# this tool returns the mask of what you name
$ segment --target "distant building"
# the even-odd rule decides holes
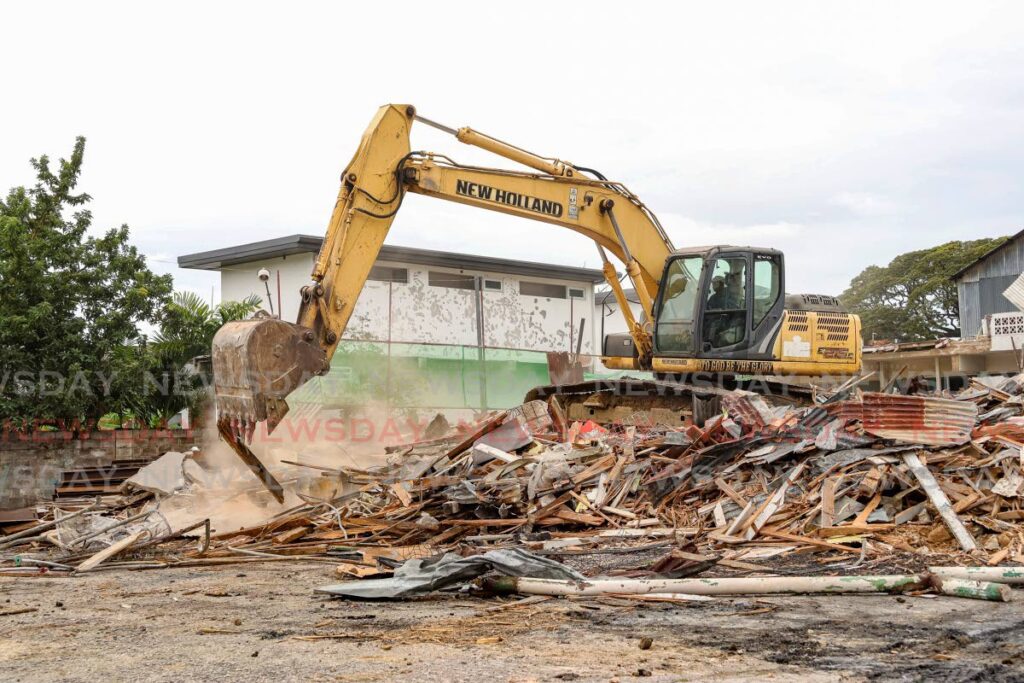
[[[1024,313],[1004,293],[1013,286],[1010,294],[1019,304],[1024,302],[1024,283],[1017,283],[1024,271],[1024,230],[1007,240],[952,276],[957,286],[961,333],[961,338],[902,343],[864,348],[863,363],[865,372],[876,371],[878,383],[883,386],[901,371],[902,382],[913,376],[925,376],[936,386],[951,390],[963,386],[967,376],[1019,373],[1024,366]]]
[[[1024,231],[1021,231],[952,276],[957,285],[961,331],[961,336],[965,339],[988,335],[992,332],[987,328],[986,317],[1006,313],[1019,314],[1019,309],[1002,294],[1024,273]]]
[[[582,354],[600,354],[599,328],[595,323],[595,284],[604,281],[600,270],[396,246],[384,245],[360,295],[326,382],[320,382],[321,403],[344,405],[385,396],[390,404],[440,408],[502,408],[518,403],[529,388],[548,382],[546,351],[574,351],[583,326]],[[299,234],[180,256],[178,266],[220,272],[222,300],[238,300],[256,294],[267,308],[267,290],[256,274],[262,267],[270,271],[270,297],[274,311],[290,322],[296,319],[302,286],[308,283],[322,239]]]

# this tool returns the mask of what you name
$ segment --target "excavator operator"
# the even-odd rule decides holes
[[[732,307],[728,305],[728,297],[725,286],[725,278],[719,275],[714,277],[712,281],[712,287],[713,291],[712,295],[708,298],[707,305],[707,310],[723,310]]]

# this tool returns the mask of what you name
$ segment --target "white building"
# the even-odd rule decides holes
[[[385,395],[398,402],[417,392],[414,402],[437,401],[432,407],[503,407],[517,403],[529,388],[547,382],[546,351],[574,351],[582,329],[582,354],[601,354],[601,328],[595,314],[595,284],[604,281],[601,270],[385,245],[360,296],[332,366],[331,379],[350,384],[328,392],[339,395]],[[264,268],[270,271],[270,297],[274,310],[286,320],[296,320],[300,288],[308,283],[322,239],[313,235],[290,236],[180,256],[179,267],[220,271],[222,300],[240,300],[254,293],[266,303],[268,291],[256,274]],[[415,393],[410,387],[413,382],[430,385]],[[336,396],[322,399],[327,403],[341,401]],[[363,391],[353,391],[352,383],[362,386]]]
[[[385,245],[359,298],[343,339],[477,346],[476,299],[477,277],[482,286],[485,347],[540,351],[574,351],[580,325],[584,325],[583,354],[600,353],[594,322],[594,284],[604,281],[600,270]],[[180,256],[177,264],[183,268],[214,270],[221,272],[221,300],[242,300],[252,294],[267,302],[266,286],[256,276],[263,267],[271,272],[269,285],[274,311],[286,320],[296,320],[300,288],[308,282],[322,238],[305,235],[291,236]]]
[[[595,292],[595,337],[599,343],[606,335],[624,333],[629,332],[625,319],[619,309],[618,303],[613,292],[609,289]],[[625,288],[624,293],[629,304],[634,319],[640,322],[644,318],[640,302],[635,290],[631,288]],[[599,345],[599,354],[601,350]]]

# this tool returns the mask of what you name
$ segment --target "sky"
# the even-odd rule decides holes
[[[80,189],[93,195],[94,232],[126,223],[153,270],[174,274],[176,287],[219,298],[217,274],[176,268],[177,256],[296,233],[323,234],[343,169],[377,107],[388,102],[414,104],[422,115],[453,127],[467,125],[541,154],[588,166],[626,184],[658,215],[676,247],[722,243],[774,247],[786,252],[787,291],[839,294],[866,265],[883,265],[900,253],[953,240],[1012,234],[1024,227],[1024,3],[1006,2],[513,2],[404,2],[201,3],[24,2],[3,4],[0,64],[5,64],[0,122],[0,190],[33,182],[30,157],[68,155],[77,134],[88,138]],[[410,194],[389,235],[390,244],[599,268],[594,244],[571,231]],[[459,162],[516,167],[425,126],[413,126],[413,148],[446,153]]]

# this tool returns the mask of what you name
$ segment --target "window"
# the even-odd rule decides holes
[[[520,281],[520,294],[526,296],[532,296],[563,299],[567,297],[565,286],[537,282],[525,281]]]
[[[569,297],[576,299],[585,299],[585,293],[583,289],[569,288]]]
[[[753,294],[753,327],[757,327],[765,318],[778,300],[781,288],[780,283],[781,270],[776,257],[765,255],[755,255]]]
[[[428,273],[428,285],[436,287],[440,287],[469,290],[476,290],[476,280],[475,276],[457,273],[430,271]]]
[[[502,291],[502,282],[499,280],[495,280],[486,279],[484,282],[484,289],[491,291]]]
[[[716,258],[707,286],[703,324],[703,341],[715,350],[741,344],[746,336],[747,286],[746,282],[747,266],[747,256],[742,256]]]
[[[674,353],[694,353],[694,316],[697,292],[703,261],[700,257],[678,258],[671,262],[667,271],[657,323],[656,338],[658,349],[663,352]]]
[[[408,270],[405,268],[401,268],[386,266],[373,266],[370,271],[368,278],[370,280],[406,284],[408,283]]]

